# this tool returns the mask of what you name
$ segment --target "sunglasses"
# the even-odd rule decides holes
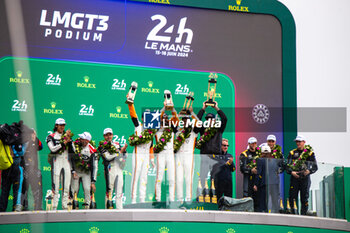
[[[223,145],[221,146],[228,147],[229,147],[229,145]]]

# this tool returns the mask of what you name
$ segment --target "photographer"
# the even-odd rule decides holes
[[[2,171],[2,186],[0,200],[0,212],[5,212],[7,208],[10,191],[12,185],[13,193],[13,211],[22,211],[21,198],[22,193],[23,177],[23,156],[26,150],[27,144],[21,144],[19,145],[13,145],[12,147],[13,163],[11,167],[7,169]]]
[[[28,143],[27,149],[24,155],[24,181],[22,191],[22,203],[24,210],[28,210],[28,197],[29,186],[30,184],[33,195],[34,201],[34,210],[42,210],[42,199],[43,195],[42,186],[42,175],[40,170],[38,167],[38,151],[42,150],[43,147],[41,141],[37,137],[36,133],[33,129],[33,133],[31,135],[31,139]]]

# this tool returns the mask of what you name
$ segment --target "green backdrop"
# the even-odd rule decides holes
[[[0,118],[0,123],[10,123],[23,119],[26,124],[36,129],[40,140],[44,143],[44,147],[39,156],[43,179],[43,188],[44,196],[51,187],[51,168],[47,161],[48,148],[45,142],[46,136],[51,133],[56,119],[62,117],[67,121],[66,129],[71,129],[77,139],[79,133],[86,131],[90,132],[96,143],[103,139],[103,128],[111,127],[114,131],[114,140],[124,144],[134,130],[125,101],[128,90],[132,81],[138,82],[138,88],[135,100],[135,108],[140,119],[143,108],[156,108],[161,109],[164,101],[163,92],[167,89],[172,92],[174,104],[179,113],[183,105],[186,94],[190,91],[194,92],[195,99],[194,104],[195,112],[199,111],[205,98],[208,87],[208,77],[210,73],[204,72],[182,71],[130,66],[125,66],[37,59],[28,59],[8,57],[0,61],[0,96],[3,101],[3,109]],[[235,95],[233,84],[229,77],[218,73],[217,94],[217,102],[226,114],[229,120],[224,136],[230,140],[230,153],[235,152],[234,117]],[[105,182],[101,158],[99,165],[96,199],[98,208],[104,208]],[[124,172],[124,204],[129,204],[131,200],[130,189],[132,166],[130,153]],[[147,201],[153,201],[154,195],[156,168],[150,168],[148,176]],[[193,184],[193,197],[196,197],[200,159],[199,154],[195,160],[195,172]],[[166,201],[166,177],[163,179],[162,201]],[[83,204],[83,192],[82,187],[79,194],[79,201]],[[133,148],[129,145],[128,152],[132,153]],[[214,112],[214,109],[210,108],[206,111]],[[235,192],[235,181],[233,185]],[[200,153],[196,149],[195,153]]]

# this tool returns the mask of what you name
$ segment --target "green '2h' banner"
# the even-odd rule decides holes
[[[51,189],[51,168],[47,161],[48,149],[45,142],[45,137],[52,132],[55,120],[61,117],[67,121],[66,129],[71,129],[75,135],[74,139],[82,132],[87,131],[91,133],[93,140],[97,143],[103,139],[103,129],[109,127],[114,130],[114,139],[123,145],[134,130],[125,101],[131,82],[136,81],[138,85],[135,101],[136,111],[140,120],[142,111],[146,108],[155,109],[161,109],[164,101],[164,90],[171,90],[175,107],[179,113],[182,108],[186,96],[190,91],[194,93],[194,107],[196,114],[201,107],[202,103],[207,100],[208,80],[209,72],[200,72],[115,65],[35,59],[25,59],[8,57],[0,61],[0,97],[3,103],[0,118],[0,123],[10,123],[22,119],[28,126],[36,129],[39,139],[44,143],[44,149],[39,153],[40,165],[43,177],[43,192],[45,197],[47,190]],[[220,108],[224,111],[228,118],[228,123],[224,137],[230,140],[230,151],[235,151],[234,117],[235,95],[233,83],[226,75],[218,74],[216,100]],[[130,189],[132,170],[132,147],[128,146],[129,157],[124,172],[124,191],[123,204],[129,204],[131,200]],[[105,192],[105,179],[101,158],[99,165],[96,199],[98,208],[104,208]],[[148,175],[146,201],[153,201],[156,175],[156,168],[150,168]],[[196,197],[200,160],[199,156],[196,156],[194,170],[193,189],[193,197]],[[162,200],[166,201],[166,176],[163,180]],[[79,197],[79,203],[83,204],[83,191],[81,186]],[[208,107],[207,111],[215,113],[214,109]],[[196,149],[195,153],[200,153]]]

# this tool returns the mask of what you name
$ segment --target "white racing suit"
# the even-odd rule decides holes
[[[173,146],[174,138],[174,132],[172,132],[172,136],[171,140],[167,143],[162,151],[156,154],[157,156],[157,175],[155,189],[155,197],[156,201],[160,202],[161,200],[161,185],[163,178],[165,168],[167,169],[167,173],[169,189],[169,201],[175,201],[175,171],[174,150]],[[162,128],[156,133],[155,138],[156,136],[156,141],[157,143],[159,139],[163,133],[164,129],[165,128]]]
[[[74,171],[77,175],[78,177],[76,180],[73,175],[72,177],[71,184],[71,191],[74,197],[75,192],[78,196],[80,184],[80,178],[81,180],[83,185],[84,195],[84,201],[85,201],[84,205],[88,208],[90,207],[91,199],[91,182],[95,183],[96,181],[97,176],[98,164],[97,150],[89,143],[88,145],[83,148],[82,148],[81,152],[82,156],[82,160],[86,163],[90,164],[90,169],[89,171],[85,171],[74,165]],[[75,147],[73,143],[73,148],[75,152]]]
[[[193,179],[194,157],[194,153],[196,140],[198,134],[192,130],[189,137],[183,143],[178,151],[175,155],[176,167],[176,187],[177,197],[178,201],[183,201],[183,182],[185,178],[186,192],[186,196],[185,201],[191,201],[192,197],[192,183]],[[182,130],[181,130],[176,134],[178,135]]]
[[[62,134],[58,133],[59,132],[55,132],[49,135],[46,140],[47,143],[52,155],[53,155],[51,166],[52,190],[54,195],[53,198],[53,210],[56,210],[58,205],[60,178],[62,175],[62,188],[63,192],[62,205],[62,209],[67,209],[68,200],[69,196],[69,190],[71,179],[71,170],[72,168],[71,159],[68,152],[68,148],[72,144],[67,145],[63,153],[58,153],[64,146],[64,144],[61,144],[60,141]]]
[[[114,153],[112,154],[106,150],[102,149],[100,151],[104,161],[104,165],[106,184],[106,197],[105,202],[107,207],[107,202],[109,195],[113,195],[113,189],[116,193],[116,209],[123,209],[122,201],[123,193],[123,169],[125,166],[125,162],[126,156],[120,153]],[[115,142],[111,142],[118,152],[120,149],[119,143]]]
[[[153,146],[152,148],[153,141],[151,140],[150,142],[138,145],[134,147],[132,161],[132,169],[131,192],[131,202],[132,204],[136,203],[138,182],[140,182],[139,191],[139,202],[145,202],[146,196],[147,179],[148,175],[149,163],[150,156],[153,152]],[[133,103],[128,105],[131,118],[135,127],[135,134],[140,136],[144,128],[138,120]]]

